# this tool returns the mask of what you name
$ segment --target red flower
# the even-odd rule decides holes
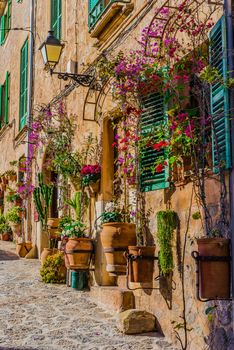
[[[162,172],[164,167],[163,166],[161,163],[159,164],[155,167],[155,169],[157,173],[161,173]]]
[[[116,147],[117,146],[117,142],[113,142],[112,145],[112,147]]]

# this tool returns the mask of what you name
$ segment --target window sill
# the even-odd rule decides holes
[[[18,133],[15,138],[15,142],[17,146],[18,145],[21,144],[22,140],[23,142],[25,138],[26,137],[28,129],[27,125],[25,125]]]
[[[125,4],[120,2],[116,2],[111,5],[102,15],[95,25],[90,29],[90,33],[91,37],[101,39],[109,34],[111,34],[115,28],[121,24],[125,19],[133,10],[134,6],[131,2],[130,4]]]
[[[0,140],[3,139],[8,129],[11,128],[12,125],[10,124],[5,124],[0,130]]]
[[[0,18],[2,16],[5,10],[7,4],[7,0],[1,0],[0,3]]]

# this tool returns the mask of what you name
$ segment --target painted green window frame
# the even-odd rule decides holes
[[[154,150],[154,149],[150,147],[145,149],[141,156],[140,163],[140,187],[142,192],[147,192],[162,189],[168,188],[170,184],[168,180],[169,176],[169,167],[166,165],[161,173],[152,173],[152,168],[159,157],[166,155],[161,152],[165,152],[165,150],[159,151]],[[153,128],[162,124],[166,124],[168,120],[167,115],[167,105],[165,101],[165,96],[164,96],[158,92],[152,92],[142,99],[142,104],[143,112],[141,116],[140,127],[140,132],[143,137],[146,133],[150,132]]]
[[[113,3],[119,2],[126,3],[126,1],[122,0],[89,0],[88,3],[88,21],[89,31],[91,31],[95,26],[102,16],[108,9]]]
[[[5,81],[3,85],[0,85],[0,128],[1,128],[9,122],[9,86],[10,76],[9,72],[7,72]]]
[[[216,82],[211,85],[210,97],[210,101],[212,120],[212,148],[213,168],[214,172],[219,172],[220,166],[224,166],[227,169],[231,167],[230,131],[230,118],[229,95],[228,88],[221,82]],[[228,65],[227,60],[227,48],[226,29],[225,18],[223,15],[212,29],[209,34],[210,45],[209,49],[210,53],[210,63],[212,67],[217,68],[225,84],[227,80]]]
[[[1,29],[0,36],[0,45],[2,46],[5,42],[7,36],[10,30],[11,26],[11,16],[12,0],[8,0],[7,7],[4,13],[1,17],[0,22],[0,31]]]
[[[54,32],[55,37],[60,40],[61,39],[62,25],[62,0],[51,0],[51,30],[55,31]]]
[[[20,109],[19,116],[19,129],[21,129],[25,126],[27,121],[28,107],[27,105],[28,101],[28,38],[23,45],[21,49],[20,68],[20,92],[19,111]]]

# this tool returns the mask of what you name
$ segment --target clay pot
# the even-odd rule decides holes
[[[67,268],[72,269],[89,269],[90,262],[93,251],[93,240],[88,238],[69,238],[68,242],[66,243],[65,250],[65,264]]]
[[[40,259],[42,266],[46,260],[48,256],[51,256],[57,253],[58,253],[58,249],[54,248],[52,249],[48,248],[44,248],[41,254]]]
[[[154,266],[154,262],[155,246],[129,246],[128,249],[128,253],[133,256],[136,257],[134,260],[129,259],[129,280],[130,282],[139,283],[152,283],[153,277]]]
[[[91,182],[89,185],[90,193],[93,194],[98,193],[100,188],[100,180],[95,181],[97,182]]]
[[[13,240],[16,240],[16,238],[21,236],[21,223],[18,224],[10,223],[10,226],[12,230],[13,236]]]
[[[32,243],[30,242],[23,242],[25,243],[20,243],[16,244],[16,252],[19,257],[25,257],[29,252],[32,248]]]
[[[230,298],[230,261],[204,261],[200,260],[199,262],[200,278],[199,282],[200,286],[200,294],[201,298],[206,299],[226,299]],[[230,255],[229,244],[230,246],[230,240],[225,238],[202,238],[197,240],[199,256],[220,256],[229,257]]]
[[[4,233],[2,234],[1,235],[1,240],[5,241],[9,241],[11,237],[10,233]]]
[[[55,239],[60,237],[59,232],[59,228],[58,228],[59,226],[60,218],[48,218],[47,223],[48,227],[48,231],[50,235],[50,238]]]
[[[127,223],[112,222],[112,223],[103,224],[103,228],[100,235],[101,241],[105,255],[107,264],[106,267],[107,272],[113,275],[121,275],[126,274],[126,268],[127,264],[124,256],[124,252],[127,251],[128,246],[136,244],[136,228],[135,224]]]

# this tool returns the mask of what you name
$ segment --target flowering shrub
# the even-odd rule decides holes
[[[96,165],[84,165],[81,170],[82,184],[83,186],[87,186],[91,183],[95,182],[100,179],[101,175],[101,166],[98,164],[94,164]]]
[[[66,236],[72,238],[80,238],[85,237],[86,225],[79,221],[71,220],[73,221],[64,224],[63,227],[62,236]]]

